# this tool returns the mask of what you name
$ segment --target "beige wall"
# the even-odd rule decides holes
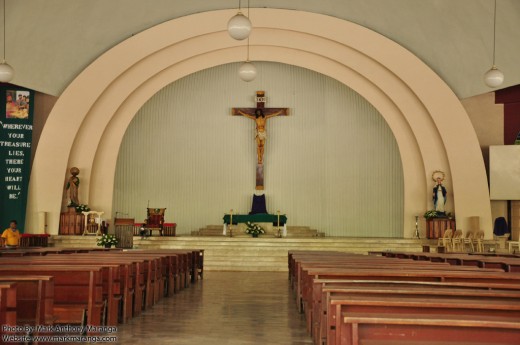
[[[418,58],[394,42],[361,26],[339,19],[305,12],[255,8],[256,28],[251,39],[251,53],[255,60],[279,62],[307,68],[336,79],[354,90],[370,102],[383,116],[394,134],[402,158],[404,182],[404,220],[403,237],[413,236],[416,215],[421,214],[431,205],[431,173],[437,169],[446,171],[453,201],[449,201],[461,223],[465,223],[470,215],[479,214],[487,237],[491,234],[491,214],[485,170],[476,134],[462,105],[447,85]],[[161,88],[180,78],[201,70],[243,59],[244,44],[231,39],[221,27],[235,11],[213,11],[180,18],[158,25],[123,42],[101,56],[81,73],[63,93],[54,108],[43,131],[31,176],[27,223],[35,223],[37,212],[50,209],[49,224],[51,234],[57,232],[63,185],[69,166],[78,166],[82,171],[82,199],[112,216],[112,195],[114,188],[115,163],[123,135],[138,109]]]
[[[504,108],[503,104],[495,104],[495,92],[490,92],[485,94],[468,98],[461,101],[468,114],[477,135],[479,141],[487,172],[489,177],[489,146],[494,145],[504,145]],[[503,201],[491,200],[491,206],[492,218],[505,217],[507,220],[507,201]]]
[[[187,234],[209,224],[222,224],[222,215],[232,209],[243,214],[249,212],[255,184],[256,150],[253,121],[242,117],[230,116],[231,107],[253,107],[255,91],[261,89],[267,91],[268,107],[289,107],[291,116],[268,119],[264,174],[268,209],[272,214],[279,210],[288,216],[290,225],[310,226],[331,236],[384,237],[402,237],[404,193],[402,165],[395,137],[382,116],[368,102],[342,83],[318,73],[286,64],[257,62],[259,77],[250,83],[242,82],[236,75],[240,64],[228,64],[197,72],[179,80],[161,90],[144,105],[129,125],[120,149],[116,171],[113,209],[141,221],[145,217],[147,200],[151,207],[167,207],[166,221],[176,221],[179,234]]]
[[[31,154],[31,162],[33,161],[41,134],[41,133],[49,115],[54,105],[58,99],[57,97],[39,92],[35,92],[34,106],[35,106],[34,112],[33,129],[33,136],[32,138],[33,142]]]

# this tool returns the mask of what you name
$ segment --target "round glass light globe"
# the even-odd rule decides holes
[[[486,85],[490,87],[495,88],[501,85],[504,81],[504,76],[503,72],[502,72],[494,66],[491,69],[484,74],[484,81]]]
[[[14,76],[14,69],[8,64],[4,61],[1,63],[0,64],[0,82],[8,82],[12,80]]]
[[[257,74],[257,70],[255,66],[250,62],[244,62],[239,69],[239,74],[240,78],[244,81],[249,82],[255,79]]]
[[[250,20],[240,12],[231,18],[228,23],[228,32],[231,37],[237,40],[243,40],[249,37],[252,27]]]

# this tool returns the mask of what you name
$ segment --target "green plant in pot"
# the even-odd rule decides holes
[[[257,238],[259,234],[265,234],[265,230],[260,226],[258,224],[252,223],[248,221],[247,223],[246,221],[246,228],[245,233],[253,235],[251,236]]]
[[[117,244],[119,242],[118,241],[114,235],[110,234],[103,234],[102,237],[98,238],[97,241],[97,246],[104,246],[105,248],[109,248],[112,246]]]
[[[439,216],[438,212],[435,210],[429,210],[424,213],[424,218],[429,219],[435,218]]]

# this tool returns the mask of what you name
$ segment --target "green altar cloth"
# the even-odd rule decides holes
[[[273,223],[273,225],[277,225],[278,219],[278,215],[274,214],[257,214],[247,215],[233,214],[233,224],[244,223],[248,222],[257,223]],[[280,214],[280,225],[284,225],[287,221],[286,215]],[[225,224],[230,224],[230,214],[225,214],[223,218]]]

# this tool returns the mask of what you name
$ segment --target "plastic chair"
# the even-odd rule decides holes
[[[476,252],[483,253],[484,251],[484,246],[483,242],[484,238],[484,232],[483,230],[479,230],[476,234],[473,241],[474,246],[476,246]]]
[[[463,236],[462,238],[463,233],[462,230],[458,229],[457,229],[453,235],[452,240],[452,247],[454,252],[462,252],[463,250]]]
[[[469,250],[467,251],[471,252],[474,252],[475,250],[474,244],[473,242],[475,234],[476,236],[475,232],[471,231],[468,231],[463,239],[463,250],[466,251],[467,246]]]
[[[445,248],[447,252],[452,250],[452,242],[453,230],[451,229],[446,229],[444,233],[443,237],[440,238],[439,237],[437,246],[441,246]]]

